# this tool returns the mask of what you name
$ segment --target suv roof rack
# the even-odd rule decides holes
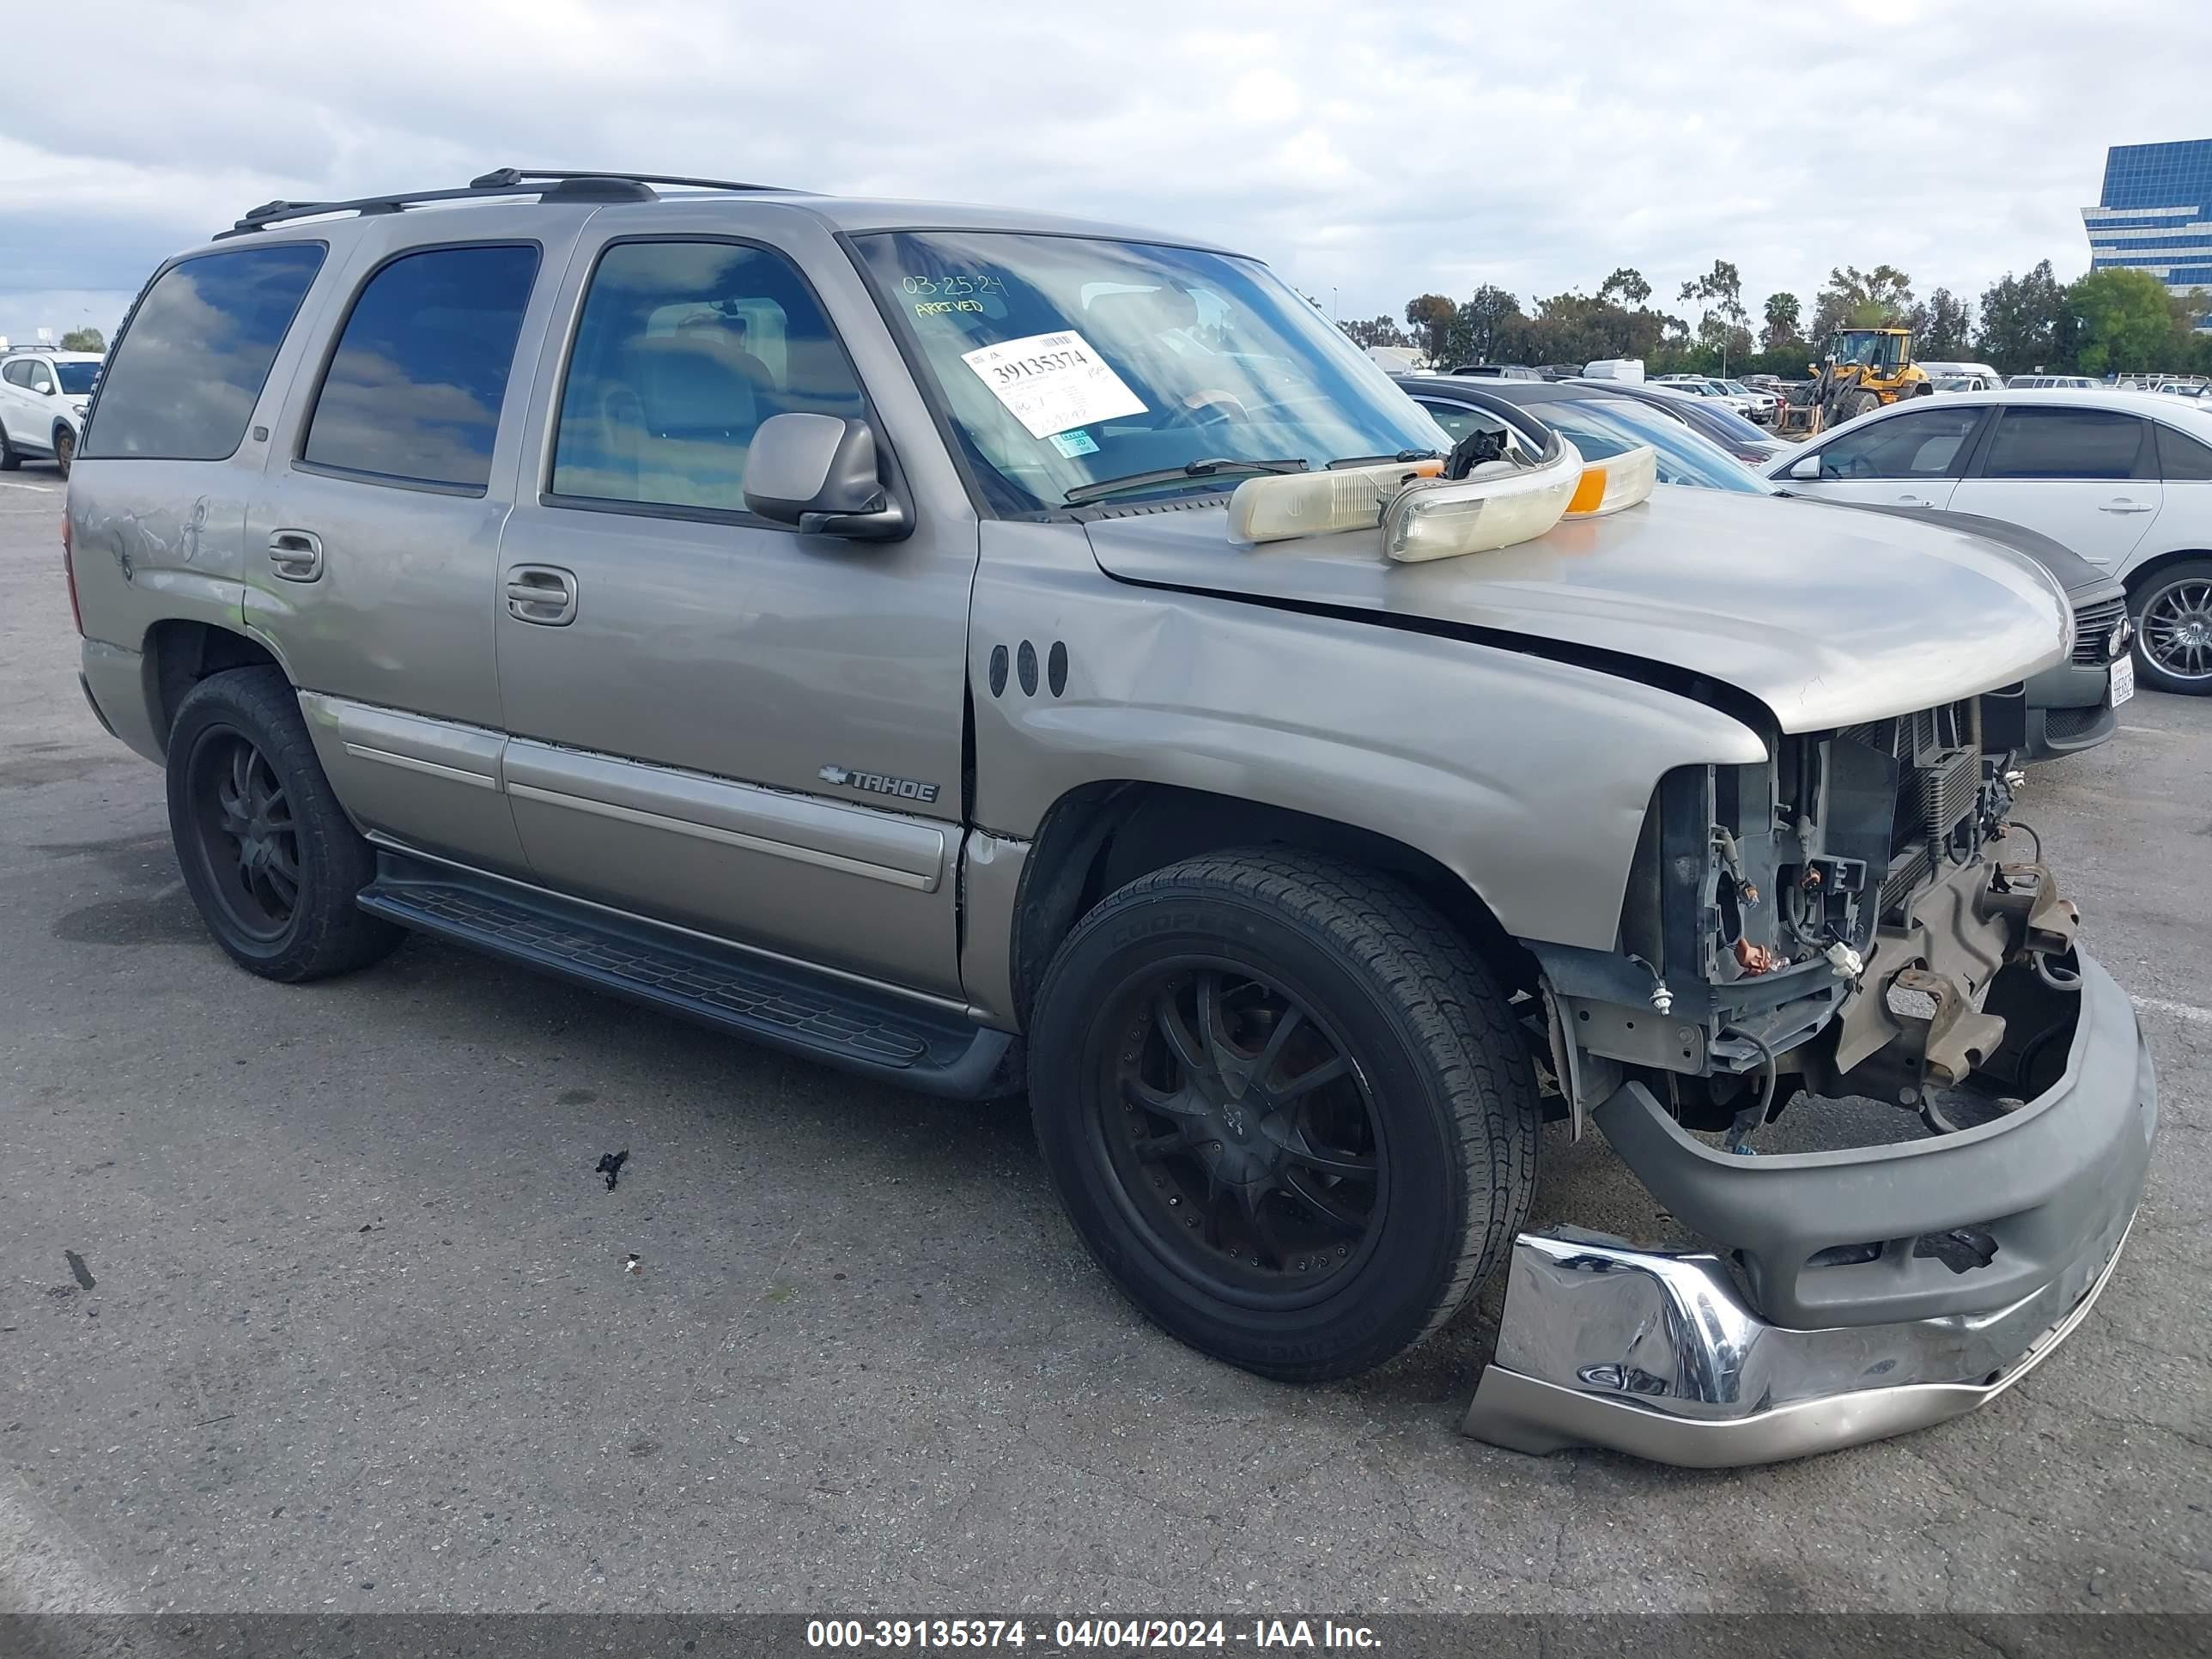
[[[779,186],[683,176],[597,171],[501,168],[479,175],[464,187],[403,192],[339,201],[272,201],[249,210],[228,230],[217,234],[216,240],[256,232],[268,226],[297,219],[349,212],[364,216],[399,212],[414,204],[502,196],[536,195],[543,201],[600,202],[648,202],[659,199],[655,185],[713,190],[750,191],[774,190]]]

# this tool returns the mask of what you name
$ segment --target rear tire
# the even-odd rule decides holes
[[[1030,1024],[1031,1103],[1043,1161],[1079,1237],[1109,1276],[1152,1318],[1192,1347],[1261,1375],[1298,1382],[1340,1379],[1385,1364],[1443,1325],[1500,1263],[1533,1200],[1540,1118],[1532,1063],[1497,981],[1442,917],[1401,884],[1329,859],[1279,849],[1249,849],[1190,859],[1124,886],[1082,919],[1048,968]]]
[[[263,977],[287,982],[307,981],[361,968],[388,953],[403,935],[399,927],[357,908],[356,896],[374,876],[374,854],[346,817],[319,765],[291,684],[275,667],[252,667],[219,672],[199,682],[181,702],[167,747],[167,793],[173,837],[185,884],[212,935],[236,963]]]
[[[2212,559],[2191,559],[2168,565],[2144,580],[2130,596],[2130,610],[2134,627],[2133,650],[2137,674],[2146,685],[2163,691],[2198,696],[2212,694]]]

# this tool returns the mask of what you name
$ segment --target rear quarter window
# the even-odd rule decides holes
[[[141,299],[102,374],[95,409],[80,450],[83,457],[220,460],[236,452],[276,354],[325,255],[321,243],[291,243],[228,250],[185,258],[160,275]]]
[[[2155,423],[2163,478],[2175,482],[2212,482],[2212,447],[2160,423]]]

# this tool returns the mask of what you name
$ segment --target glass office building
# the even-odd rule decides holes
[[[2169,143],[2114,147],[2108,150],[2100,204],[2081,210],[2094,269],[2124,267],[2144,270],[2160,278],[2174,293],[2203,289],[2212,297],[2212,138]]]

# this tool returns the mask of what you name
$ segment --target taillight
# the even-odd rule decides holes
[[[64,556],[64,564],[74,624],[81,638],[84,632],[75,574],[70,537],[70,520],[65,509],[62,528],[62,545]]]

